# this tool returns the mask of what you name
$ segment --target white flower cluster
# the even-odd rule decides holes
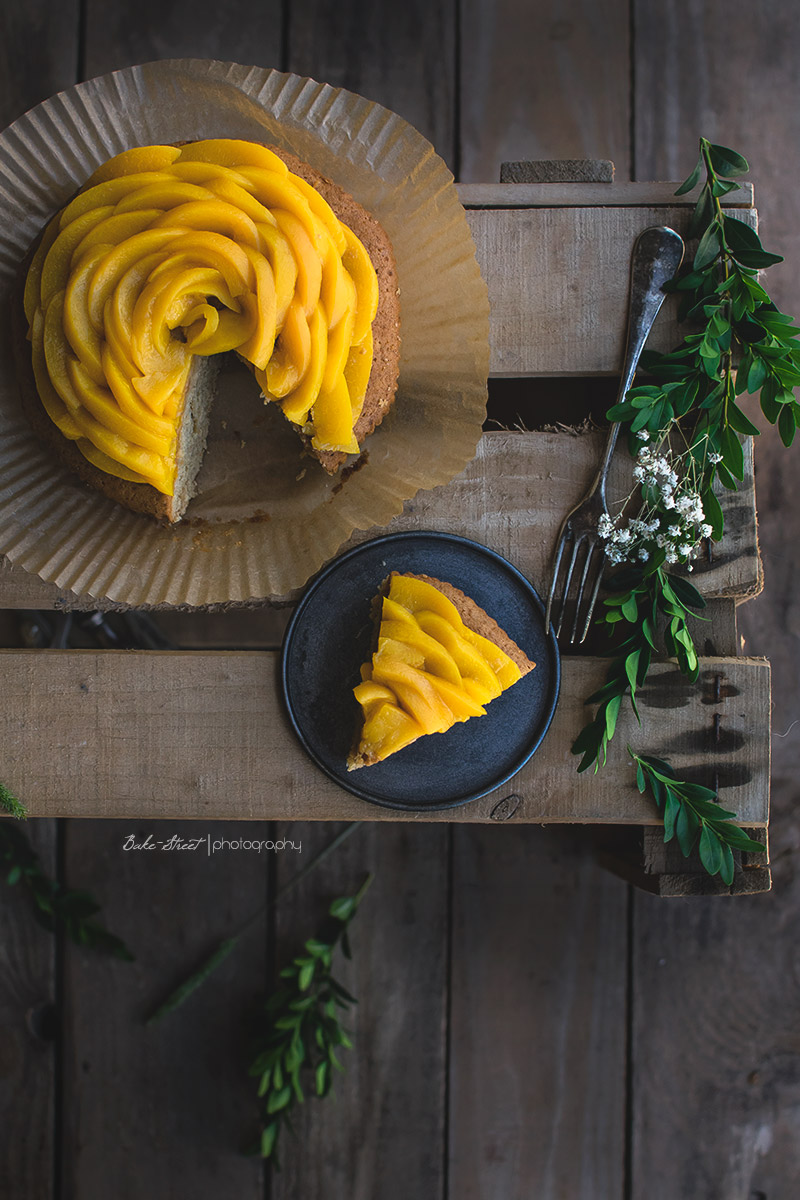
[[[614,565],[626,562],[647,562],[656,549],[665,551],[667,564],[687,563],[698,554],[701,541],[711,535],[712,527],[707,523],[700,495],[690,486],[688,480],[680,481],[668,453],[660,453],[644,444],[637,455],[632,477],[652,494],[641,516],[628,520],[623,526],[619,517],[616,522],[606,513],[600,519],[598,529],[600,536],[606,543],[606,559]],[[636,435],[645,443],[650,439],[645,430]]]

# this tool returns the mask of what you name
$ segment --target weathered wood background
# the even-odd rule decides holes
[[[46,864],[71,884],[90,887],[104,900],[106,919],[137,951],[135,965],[110,963],[51,940],[31,922],[18,894],[5,892],[0,917],[0,1196],[23,1200],[152,1200],[177,1196],[289,1199],[551,1200],[781,1200],[795,1195],[800,1171],[800,1001],[796,954],[800,891],[795,863],[799,839],[794,809],[800,725],[795,725],[800,625],[795,595],[798,529],[791,478],[797,462],[769,432],[759,442],[756,466],[767,591],[739,613],[748,653],[770,655],[774,669],[773,893],[748,899],[664,901],[635,892],[596,865],[588,835],[529,827],[363,826],[246,941],[191,1006],[158,1029],[143,1030],[140,1019],[172,983],[333,835],[331,826],[256,824],[248,834],[301,840],[303,854],[187,856],[122,852],[124,835],[149,831],[139,823],[37,821],[30,829]],[[764,241],[789,261],[770,273],[778,302],[800,311],[800,190],[797,169],[800,33],[790,0],[704,0],[494,0],[409,0],[405,3],[305,0],[102,4],[97,0],[7,0],[2,9],[0,104],[2,123],[75,80],[157,57],[198,56],[278,66],[347,86],[396,109],[428,135],[462,181],[496,181],[501,160],[611,157],[620,179],[679,179],[693,164],[698,133],[738,148],[752,159]],[[275,964],[310,928],[325,896],[355,885],[368,867],[378,875],[353,932],[355,958],[343,978],[360,997],[357,1046],[333,1103],[307,1105],[278,1177],[234,1153],[253,1113],[249,1085],[242,1072],[246,1021]],[[242,621],[167,618],[172,638],[197,646],[242,644]],[[214,824],[215,836],[239,836],[243,826]]]

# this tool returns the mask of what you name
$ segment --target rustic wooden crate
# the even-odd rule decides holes
[[[668,663],[658,665],[643,697],[644,723],[640,732],[624,717],[607,766],[598,776],[577,777],[569,746],[587,716],[582,702],[604,676],[602,659],[567,657],[557,718],[540,751],[512,783],[466,808],[418,817],[369,807],[328,781],[304,758],[278,703],[274,652],[7,652],[0,729],[5,781],[40,815],[327,819],[572,822],[643,826],[658,816],[636,791],[624,747],[629,733],[640,749],[668,754],[678,767],[700,771],[750,828],[767,826],[769,795],[769,666],[764,660],[738,657],[734,606],[761,589],[751,446],[747,446],[748,477],[736,496],[724,495],[727,536],[696,569],[695,582],[711,603],[712,621],[698,639],[709,651],[694,688]],[[557,376],[596,377],[617,373],[623,350],[630,250],[637,233],[650,224],[668,224],[685,234],[693,197],[675,198],[673,184],[517,183],[460,187],[491,301],[491,375],[540,381]],[[410,500],[390,529],[441,529],[471,537],[502,553],[544,590],[553,544],[564,513],[584,492],[599,457],[602,433],[558,430],[486,432],[475,459],[453,483]],[[102,608],[103,599],[73,596],[5,562],[0,567],[0,606],[8,608]],[[673,304],[666,303],[650,344],[663,349],[678,340]],[[746,185],[725,199],[741,219],[756,224],[752,189]],[[625,455],[614,464],[616,487],[624,487]],[[354,543],[381,532],[373,529],[352,538]]]

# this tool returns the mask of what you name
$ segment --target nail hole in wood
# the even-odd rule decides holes
[[[521,802],[521,797],[517,794],[513,793],[497,802],[491,812],[491,819],[498,821],[504,821],[510,819],[518,809]]]

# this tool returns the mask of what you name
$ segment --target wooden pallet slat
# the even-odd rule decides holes
[[[16,651],[0,651],[0,666],[5,682],[5,702],[0,718],[4,781],[37,815],[313,819],[398,819],[398,813],[366,804],[323,776],[305,755],[284,714],[276,685],[276,652]],[[696,687],[670,663],[657,663],[639,697],[642,727],[623,709],[611,759],[600,775],[579,775],[569,747],[589,714],[583,702],[604,680],[606,665],[602,659],[565,658],[560,699],[552,727],[539,751],[507,787],[462,808],[427,814],[424,819],[470,821],[489,820],[496,803],[511,791],[521,797],[514,821],[657,823],[657,812],[637,793],[624,746],[632,740],[640,751],[663,754],[694,777],[717,774],[723,798],[747,825],[765,825],[768,817],[769,747],[769,664],[757,659],[704,659]]]
[[[572,436],[566,433],[492,431],[482,437],[475,459],[449,485],[418,494],[385,530],[375,528],[355,534],[348,546],[386,532],[420,529],[435,529],[465,536],[491,547],[514,563],[536,585],[544,589],[552,553],[563,516],[583,495],[601,456],[603,435],[595,432]],[[711,546],[711,557],[697,561],[693,580],[704,595],[743,598],[760,590],[761,578],[752,469],[752,449],[748,441],[745,478],[738,493],[722,492],[720,497],[726,521],[725,543]],[[78,598],[0,559],[0,603],[6,608],[106,608],[115,606],[91,597]],[[622,450],[616,456],[609,486],[610,495],[626,495],[630,477],[630,460]]]

